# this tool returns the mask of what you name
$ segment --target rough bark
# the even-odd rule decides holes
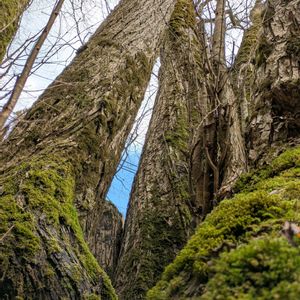
[[[10,227],[14,226],[9,235],[0,245],[1,282],[0,289],[3,297],[39,297],[45,299],[56,299],[64,297],[75,299],[94,294],[100,295],[105,299],[116,298],[108,279],[92,255],[84,239],[89,243],[93,243],[103,207],[105,193],[117,166],[127,135],[130,130],[146,88],[166,24],[170,17],[175,4],[174,0],[165,1],[143,0],[123,0],[97,31],[86,46],[80,50],[76,58],[45,92],[13,130],[9,137],[0,147],[1,160],[0,174],[1,208],[0,212],[3,217],[0,234],[5,234]]]
[[[28,0],[22,0],[18,1],[10,0],[1,0],[0,3],[0,64],[4,57],[7,47],[11,41],[17,30],[19,19],[25,8],[30,1]]]
[[[198,121],[198,132],[194,135],[193,142],[192,161],[191,166],[193,182],[196,190],[196,201],[201,204],[202,210],[201,214],[204,217],[210,212],[218,199],[223,198],[231,192],[232,187],[237,179],[246,169],[246,158],[244,142],[241,129],[241,123],[239,117],[239,103],[233,87],[231,74],[226,65],[225,60],[225,1],[218,1],[216,9],[216,19],[210,54],[207,50],[200,53],[203,57],[202,67],[204,85],[201,86],[201,94],[199,98],[200,117]],[[205,38],[205,33],[204,24],[199,30],[203,46],[208,43]]]
[[[299,210],[294,208],[300,204],[300,179],[299,175],[300,157],[300,146],[285,152],[261,170],[257,169],[240,180],[236,188],[237,193],[231,200],[224,200],[212,211],[198,228],[195,234],[176,258],[165,270],[156,286],[148,292],[148,300],[187,299],[214,300],[219,299],[297,299],[299,294],[299,276],[300,272],[299,251],[299,239],[294,234],[292,245],[282,232],[283,226],[286,221],[291,219],[298,223],[300,216]]]
[[[254,87],[255,91],[252,97],[251,102],[253,109],[249,123],[247,140],[249,152],[249,159],[252,164],[265,161],[266,155],[271,147],[275,152],[276,146],[299,137],[300,121],[299,89],[300,75],[300,46],[299,42],[300,26],[300,4],[298,0],[292,1],[268,1],[267,5],[263,13],[263,28],[255,54],[253,61],[255,64],[255,80]]]
[[[94,241],[90,243],[90,249],[99,263],[107,274],[112,277],[114,269],[115,270],[120,250],[123,231],[124,221],[122,215],[114,205],[109,201],[105,201],[104,205],[102,210],[101,217],[97,223],[97,230],[94,236]]]
[[[240,119],[242,130],[243,137],[245,136],[248,123],[249,123],[249,118],[253,112],[252,113],[253,108],[251,105],[251,100],[255,91],[255,87],[254,83],[255,79],[254,72],[255,74],[255,67],[253,63],[254,62],[253,58],[259,41],[260,31],[262,28],[262,13],[264,8],[264,4],[259,0],[257,0],[250,14],[251,26],[245,31],[241,45],[234,63],[233,70],[233,75],[234,91],[237,97],[239,105],[240,111]]]
[[[224,197],[227,193],[231,191],[233,185],[239,176],[246,171],[246,157],[244,143],[241,130],[241,124],[238,112],[238,100],[234,92],[231,74],[226,65],[225,52],[225,35],[226,31],[225,10],[226,5],[224,0],[218,0],[216,6],[216,17],[212,45],[211,77],[210,88],[210,100],[215,111],[215,131],[214,136],[210,139],[213,140],[212,145],[208,145],[207,155],[214,172],[214,196]]]
[[[193,215],[197,209],[192,199],[192,194],[190,189],[189,158],[190,130],[192,126],[189,122],[190,113],[193,109],[192,105],[198,100],[199,95],[198,84],[200,80],[197,73],[199,56],[199,44],[195,35],[195,15],[192,1],[186,0],[179,0],[176,5],[170,24],[163,50],[161,52],[161,68],[159,78],[160,85],[150,126],[138,171],[135,178],[126,219],[124,236],[119,260],[114,281],[116,289],[121,299],[144,299],[146,291],[155,284],[164,268],[175,256],[178,251],[182,248],[194,227]]]
[[[217,0],[215,12],[215,16],[214,29],[212,44],[212,58],[213,64],[215,68],[220,70],[220,71],[226,67],[225,56],[225,39],[226,27],[225,12],[225,8],[226,4],[224,0]]]
[[[292,261],[299,251],[295,244],[295,235],[290,242],[283,234],[281,230],[286,220],[299,220],[299,164],[300,152],[299,143],[299,51],[299,0],[294,1],[268,1],[263,16],[263,24],[260,20],[261,7],[257,7],[253,12],[257,22],[246,34],[236,64],[236,71],[241,71],[242,75],[239,79],[244,87],[247,98],[247,109],[252,120],[245,120],[245,124],[250,122],[248,139],[250,151],[249,156],[252,168],[251,173],[243,174],[234,187],[234,198],[224,201],[210,213],[171,265],[166,268],[159,282],[148,294],[148,300],[171,299],[221,299],[268,298],[293,299],[299,296],[299,280],[300,264]],[[295,144],[299,145],[277,156],[283,149]],[[260,39],[255,40],[262,24],[263,26]],[[263,168],[257,169],[257,163],[264,164]],[[294,266],[287,271],[288,265]]]

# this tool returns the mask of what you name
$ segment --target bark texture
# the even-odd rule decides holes
[[[103,299],[112,299],[116,297],[109,280],[92,255],[86,243],[93,245],[103,210],[105,192],[117,166],[127,135],[130,130],[149,80],[153,64],[158,51],[162,36],[175,4],[174,0],[163,1],[145,0],[141,1],[123,0],[97,31],[86,46],[80,50],[76,58],[45,92],[17,125],[9,137],[0,147],[1,158],[0,179],[0,211],[3,221],[0,228],[1,235],[10,232],[0,246],[1,279],[0,284],[1,297],[36,297],[46,299],[81,299],[86,296],[101,295]]]
[[[17,30],[19,19],[25,8],[28,4],[30,0],[22,0],[18,1],[12,0],[1,0],[0,3],[0,64],[4,57],[7,47],[11,41]]]
[[[298,0],[290,1],[279,1],[271,0],[268,4],[262,14],[263,18],[263,28],[255,54],[253,61],[255,65],[255,75],[254,93],[251,100],[251,104],[253,108],[248,129],[248,137],[249,159],[252,164],[265,159],[263,159],[271,146],[274,150],[276,145],[282,144],[299,137],[300,121],[300,87],[300,69],[299,65],[300,57],[299,37],[300,31],[300,4]]]
[[[254,23],[245,36],[235,67],[237,72],[242,75],[239,79],[244,89],[240,101],[244,102],[250,118],[244,120],[244,130],[248,129],[249,157],[252,169],[250,173],[242,175],[233,188],[234,196],[231,200],[224,200],[209,214],[185,247],[165,270],[156,286],[147,293],[148,300],[174,299],[276,299],[296,299],[299,295],[299,281],[300,265],[295,257],[299,252],[299,239],[294,236],[287,238],[282,235],[282,227],[286,220],[293,220],[299,225],[300,216],[298,206],[300,202],[299,191],[299,167],[300,163],[299,130],[299,54],[297,46],[299,42],[299,0],[294,1],[268,1],[264,7],[264,12],[258,1],[252,15]],[[291,145],[296,147],[282,151]],[[257,168],[257,164],[264,165]]]
[[[197,63],[199,46],[195,32],[195,15],[192,1],[186,0],[178,0],[166,36],[166,40],[161,55],[160,85],[150,126],[138,171],[136,175],[126,218],[125,229],[120,256],[115,276],[115,286],[120,299],[144,299],[146,291],[155,284],[164,268],[176,255],[183,246],[192,232],[195,225],[193,215],[197,209],[194,205],[190,188],[189,159],[190,132],[189,115],[192,104],[196,102],[199,96],[197,71],[199,67]]]
[[[243,137],[245,136],[250,116],[252,115],[254,107],[251,104],[251,100],[255,92],[255,78],[253,75],[255,72],[254,58],[262,28],[262,23],[263,13],[265,6],[260,0],[257,0],[250,14],[251,26],[245,31],[243,39],[233,66],[233,74],[234,90],[237,97],[240,110],[240,119]]]
[[[120,250],[123,231],[124,221],[122,215],[114,205],[114,204],[109,201],[105,201],[102,211],[101,217],[97,223],[97,230],[94,236],[94,241],[90,243],[90,249],[99,263],[107,274],[112,277],[114,269],[115,270]]]
[[[300,272],[299,249],[299,238],[292,237],[293,243],[289,245],[289,241],[281,232],[285,221],[291,219],[298,224],[300,217],[299,209],[294,208],[300,204],[300,182],[299,178],[300,150],[299,146],[285,152],[262,169],[256,169],[250,174],[245,175],[238,183],[235,190],[236,194],[232,199],[224,200],[212,211],[198,228],[195,234],[176,258],[165,270],[156,286],[147,293],[148,300],[186,299],[215,300],[220,299],[297,299],[299,294],[299,276]]]

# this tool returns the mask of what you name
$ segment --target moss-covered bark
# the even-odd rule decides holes
[[[281,230],[285,221],[289,220],[298,223],[300,219],[300,212],[299,208],[300,200],[300,147],[285,151],[268,166],[258,171],[243,176],[235,187],[236,197],[224,201],[206,217],[208,218],[199,226],[196,233],[176,258],[174,262],[167,267],[157,285],[148,292],[148,299],[225,299],[267,299],[282,298],[291,299],[299,293],[299,278],[300,266],[298,257],[299,249],[292,246],[282,234]],[[295,237],[297,243],[299,238]]]
[[[251,162],[266,164],[260,170],[241,176],[233,191],[235,195],[232,199],[222,201],[207,217],[185,247],[176,258],[165,270],[159,283],[147,293],[147,299],[261,299],[296,299],[299,294],[299,248],[291,245],[281,231],[285,221],[300,222],[299,197],[300,177],[300,151],[298,147],[285,151],[277,158],[278,154],[289,145],[299,145],[299,103],[297,94],[299,90],[299,70],[297,45],[299,25],[299,0],[283,1],[267,1],[265,9],[260,16],[261,7],[253,11],[256,22],[247,33],[236,63],[236,70],[241,71],[245,67],[246,75],[238,78],[246,85],[246,94],[251,88],[251,95],[246,95],[251,107],[248,137],[249,157]],[[262,30],[260,38],[254,42],[252,51],[247,43],[258,34],[262,23]],[[294,243],[299,245],[299,238],[295,235]]]
[[[0,193],[2,206],[0,212],[7,219],[0,232],[4,238],[0,245],[1,249],[1,270],[0,291],[9,297],[15,297],[53,299],[81,299],[89,296],[112,300],[116,297],[108,279],[90,252],[85,240],[90,244],[94,243],[102,213],[106,191],[116,168],[127,137],[144,94],[166,25],[175,4],[175,0],[161,1],[144,0],[140,1],[124,0],[116,8],[70,65],[44,93],[16,126],[8,138],[0,146]]]
[[[79,223],[78,215],[73,202],[75,189],[74,170],[71,164],[59,156],[47,155],[33,157],[19,166],[11,169],[1,177],[0,184],[1,188],[0,207],[1,225],[0,230],[2,239],[0,246],[0,268],[1,272],[0,291],[0,299],[13,299],[17,297],[44,299],[58,299],[64,296],[74,299],[96,295],[101,296],[105,299],[116,299],[115,293],[107,276],[97,263],[84,240],[84,236]]]
[[[8,46],[16,32],[19,21],[19,19],[25,8],[29,2],[29,0],[13,1],[15,0],[1,0],[0,3],[0,62],[1,62],[5,54],[7,46]]]
[[[189,171],[190,161],[190,137],[192,125],[190,121],[190,112],[197,114],[193,105],[197,102],[199,95],[198,85],[201,80],[197,63],[199,47],[199,43],[195,34],[195,14],[192,0],[179,0],[175,7],[166,36],[164,46],[161,52],[161,68],[159,78],[160,85],[146,142],[138,172],[135,179],[127,214],[125,226],[125,231],[119,260],[115,277],[116,289],[121,299],[144,299],[146,291],[155,284],[164,267],[171,261],[186,242],[195,225],[195,212],[200,209],[194,201],[190,185],[190,175]]]

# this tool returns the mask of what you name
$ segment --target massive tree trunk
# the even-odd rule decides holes
[[[272,147],[274,155],[277,147],[299,138],[300,126],[300,67],[299,63],[300,59],[300,44],[299,40],[300,30],[300,4],[298,0],[288,1],[283,1],[271,0],[263,13],[263,28],[253,60],[255,64],[255,77],[253,86],[254,92],[252,96],[251,103],[253,109],[250,119],[247,138],[249,153],[249,159],[252,165],[264,161],[270,156],[268,150]]]
[[[245,136],[250,115],[253,113],[253,108],[251,105],[251,100],[255,92],[255,87],[254,83],[255,79],[254,75],[255,73],[255,66],[253,62],[254,55],[259,41],[260,31],[262,28],[262,12],[264,8],[264,5],[261,0],[256,0],[255,4],[250,14],[251,26],[245,31],[243,39],[233,66],[233,77],[234,89],[238,102],[240,110],[240,117],[242,132],[243,136]]]
[[[18,27],[19,19],[25,8],[29,4],[29,0],[12,1],[10,0],[1,0],[0,3],[0,63],[1,63],[5,54],[8,45],[11,41],[16,32]]]
[[[286,1],[275,0],[266,2],[262,23],[260,19],[261,7],[259,3],[253,12],[254,24],[244,37],[242,48],[235,66],[241,76],[238,80],[245,80],[243,84],[245,93],[241,97],[246,97],[246,109],[251,117],[250,120],[244,120],[249,130],[248,137],[251,172],[240,178],[233,191],[238,194],[229,200],[225,200],[210,213],[171,265],[167,267],[156,286],[148,292],[148,300],[173,299],[295,299],[299,297],[299,282],[300,264],[296,263],[299,256],[298,240],[295,232],[288,233],[282,229],[286,220],[293,220],[299,224],[300,183],[299,176],[300,157],[299,122],[299,65],[300,57],[299,44],[300,0]],[[278,152],[291,145],[298,145],[298,147],[287,150],[278,157]],[[261,39],[256,38],[262,24]],[[257,164],[268,163],[260,169],[257,168]]]
[[[198,101],[200,93],[199,84],[201,77],[199,70],[199,43],[195,34],[195,15],[192,1],[179,0],[172,17],[163,50],[161,52],[161,68],[159,78],[160,85],[150,126],[138,171],[136,175],[128,209],[125,226],[125,230],[120,257],[115,275],[116,289],[121,299],[144,299],[146,291],[155,284],[164,268],[175,256],[185,243],[193,230],[194,225],[194,217],[199,207],[192,201],[192,195],[190,187],[190,176],[189,172],[190,162],[189,152],[191,123],[189,123],[191,111],[195,119],[199,119],[200,115],[195,116],[197,112],[193,106]]]
[[[102,295],[104,299],[116,298],[108,279],[92,255],[85,241],[93,244],[100,219],[107,187],[116,169],[125,141],[143,97],[159,47],[162,36],[175,4],[175,0],[138,0],[123,0],[97,31],[86,46],[80,50],[76,58],[45,92],[13,130],[9,137],[0,147],[0,212],[2,220],[0,230],[1,241],[0,248],[0,291],[1,297],[13,298],[17,296],[30,298],[57,299],[61,298],[76,299],[93,294]]]

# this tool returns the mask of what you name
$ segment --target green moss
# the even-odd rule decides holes
[[[16,242],[15,246],[15,250],[19,255],[23,256],[26,260],[30,257],[34,255],[36,251],[38,251],[40,247],[40,241],[34,232],[34,222],[35,222],[33,214],[26,212],[16,203],[14,197],[11,195],[2,195],[0,198],[0,217],[1,221],[0,228],[0,237],[7,235],[6,239],[2,243],[2,247],[6,250],[1,253],[0,262],[2,258],[6,261],[8,255],[13,250],[8,247],[6,242],[10,240],[13,235]],[[12,230],[9,232],[10,228]]]
[[[81,280],[80,272],[86,272],[95,284],[101,276],[103,283],[103,295],[111,299],[117,299],[112,287],[110,281],[93,256],[84,240],[83,233],[79,223],[77,212],[73,204],[75,184],[73,167],[66,161],[55,156],[50,156],[40,157],[30,159],[30,162],[25,162],[19,167],[12,170],[1,179],[2,191],[0,198],[0,215],[1,219],[0,232],[0,236],[4,234],[13,225],[12,235],[7,239],[6,244],[0,245],[1,250],[0,265],[4,265],[15,256],[26,260],[33,263],[42,243],[46,242],[46,249],[49,256],[53,253],[61,252],[67,247],[71,247],[80,258],[80,265],[76,276],[76,269],[72,270],[72,279],[76,282]],[[42,241],[38,232],[39,222],[46,223],[53,236]],[[67,227],[69,232],[73,235],[76,242],[71,242],[59,234],[61,226]],[[51,266],[45,265],[46,270]]]
[[[261,181],[265,179],[269,179],[273,178],[281,173],[281,177],[292,177],[296,176],[298,177],[300,165],[300,147],[287,150],[278,157],[271,162],[271,164],[263,168],[263,169],[242,175],[235,185],[234,192],[236,193],[240,192],[251,191],[256,188],[256,184]]]
[[[297,299],[300,291],[300,252],[299,248],[292,247],[285,238],[273,238],[269,236],[264,237],[252,240],[249,244],[241,246],[229,252],[223,253],[212,268],[212,276],[207,285],[206,290],[200,299],[225,299]]]
[[[257,44],[258,39],[260,30],[262,25],[262,20],[260,15],[258,14],[257,13],[255,17],[253,17],[252,24],[249,29],[246,30],[238,53],[235,60],[235,69],[239,69],[241,65],[248,63],[251,58],[253,53],[252,52],[255,48]],[[250,77],[252,75],[250,74],[246,74]]]
[[[44,275],[47,277],[50,277],[55,276],[55,271],[51,266],[47,266],[49,267],[46,267],[44,271]]]
[[[169,24],[169,28],[171,33],[171,37],[176,38],[183,33],[184,29],[190,27],[190,28],[194,28],[195,24],[195,11],[194,6],[192,1],[188,0],[178,0],[176,4]]]
[[[198,228],[196,233],[190,240],[185,248],[179,253],[174,262],[165,269],[161,279],[155,287],[148,292],[148,299],[167,299],[178,298],[183,299],[193,296],[199,296],[205,292],[209,282],[215,287],[217,280],[212,280],[217,276],[221,276],[214,266],[223,260],[227,252],[231,249],[238,249],[238,245],[250,245],[258,237],[270,236],[276,240],[285,221],[291,220],[297,223],[300,219],[300,211],[298,207],[300,203],[300,177],[294,175],[298,172],[300,161],[300,147],[286,151],[273,161],[270,166],[246,176],[239,182],[239,193],[232,199],[222,201]],[[286,243],[286,247],[291,249],[282,248],[282,252],[288,251],[293,252],[292,247]],[[283,281],[277,280],[276,287],[277,292]],[[245,299],[243,298],[225,298],[221,295],[219,299]],[[259,290],[254,292],[258,295],[263,294],[263,290]],[[281,261],[285,259],[283,254]],[[268,276],[272,277],[271,272]]]
[[[91,294],[84,296],[84,300],[101,300],[101,296],[100,298],[99,295],[94,294]]]
[[[188,115],[187,110],[185,106],[178,106],[175,108],[171,108],[175,111],[176,115],[176,122],[173,128],[171,128],[165,132],[165,137],[164,135],[165,140],[169,147],[175,149],[176,151],[180,151],[184,154],[187,154],[189,143],[189,136],[188,127],[189,123],[187,119]],[[177,91],[174,95],[174,97],[181,93]]]
[[[177,251],[182,248],[186,241],[185,228],[183,228],[181,220],[175,208],[170,214],[170,203],[165,203],[165,208],[160,202],[164,202],[159,195],[156,203],[154,198],[150,199],[150,200],[153,205],[152,207],[143,211],[143,217],[139,217],[139,223],[138,227],[140,231],[140,236],[143,237],[141,245],[132,250],[126,259],[127,261],[123,263],[127,267],[125,272],[135,272],[135,266],[137,261],[139,271],[134,277],[134,282],[130,282],[130,288],[126,291],[126,295],[123,295],[125,299],[143,299],[145,294],[149,288],[154,285],[157,279],[162,272],[164,267],[169,264],[176,255]]]

